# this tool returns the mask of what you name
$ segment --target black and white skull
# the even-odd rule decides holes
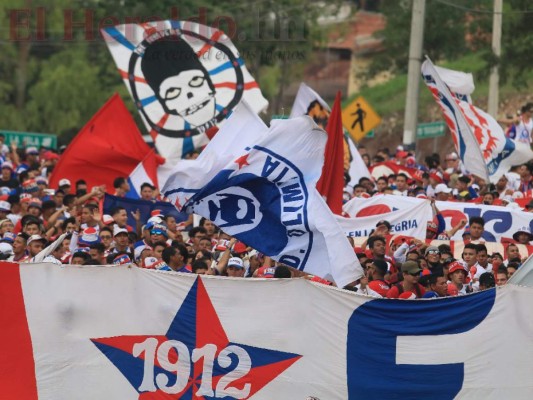
[[[200,126],[211,120],[215,115],[215,100],[214,93],[210,87],[208,79],[203,71],[199,69],[181,71],[178,75],[168,77],[162,82],[159,88],[159,96],[164,102],[167,109],[168,110],[179,115],[194,128]]]

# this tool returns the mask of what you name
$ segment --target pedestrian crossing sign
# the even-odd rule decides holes
[[[343,125],[355,141],[359,142],[363,138],[371,131],[379,125],[381,121],[381,117],[376,113],[363,97],[360,96],[343,109],[342,114],[342,119]]]

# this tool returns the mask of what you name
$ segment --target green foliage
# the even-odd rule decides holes
[[[119,24],[136,18],[141,22],[174,18],[194,21],[221,28],[230,36],[243,57],[249,70],[259,81],[274,110],[279,107],[282,89],[294,80],[301,80],[306,61],[315,45],[323,40],[322,31],[314,22],[322,10],[311,0],[258,0],[252,3],[242,0],[185,0],[178,2],[171,0],[156,0],[148,2],[144,0],[54,0],[51,5],[50,0],[3,0],[0,6],[0,42],[2,53],[0,60],[0,128],[55,133],[69,138],[76,133],[113,93],[119,91],[141,128],[142,123],[103,40],[99,32],[99,21],[115,19]],[[74,28],[74,40],[65,41],[65,12],[73,12],[73,22],[82,22],[89,11],[92,16],[92,25],[86,29]],[[40,6],[44,10],[45,24],[41,23],[37,17]],[[19,10],[17,24],[12,24],[13,10]],[[31,33],[30,40],[14,41],[13,36],[24,37]],[[87,33],[95,35],[95,41],[86,40]],[[44,41],[38,40],[40,35],[46,36]]]
[[[108,88],[103,87],[99,78],[99,67],[86,62],[87,57],[85,47],[74,47],[57,53],[49,59],[42,62],[39,80],[29,89],[30,99],[26,107],[28,123],[31,129],[41,129],[45,125],[50,132],[67,132],[76,129],[91,117],[94,112],[100,107],[111,94]]]
[[[447,3],[437,0],[426,0],[426,5],[423,53],[428,55],[436,62],[444,60],[451,61],[464,57],[473,52],[480,56],[479,60],[483,62],[483,68],[478,70],[479,77],[487,77],[491,66],[499,64],[501,68],[501,77],[503,83],[509,78],[516,83],[523,84],[524,74],[530,69],[533,62],[533,46],[531,0],[505,0],[503,12],[502,53],[501,58],[494,57],[491,46],[493,0],[455,0]],[[387,27],[377,35],[384,40],[385,51],[374,59],[367,75],[372,76],[378,72],[387,70],[397,73],[407,72],[411,22],[412,0],[403,1],[385,1],[381,3],[382,12],[387,16]],[[467,65],[465,70],[472,70],[471,66]]]

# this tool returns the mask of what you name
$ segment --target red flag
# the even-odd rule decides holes
[[[328,205],[333,213],[340,215],[342,214],[342,200],[344,184],[344,165],[343,161],[344,153],[344,143],[341,110],[341,93],[338,92],[326,126],[326,131],[328,135],[325,151],[325,160],[321,177],[317,184],[317,189],[326,199]]]
[[[133,170],[152,152],[153,157],[157,157],[156,164],[160,164],[161,160],[144,141],[140,132],[129,112],[119,95],[115,93],[82,129],[68,146],[55,168],[50,179],[50,187],[54,188],[58,187],[59,180],[65,178],[69,179],[73,185],[77,179],[84,179],[90,188],[97,185],[106,185],[107,193],[113,193],[113,180],[118,177],[128,178]]]

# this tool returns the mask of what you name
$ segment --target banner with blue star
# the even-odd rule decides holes
[[[253,395],[302,357],[296,354],[261,348],[239,343],[233,343],[226,335],[201,279],[197,278],[170,325],[167,332],[161,335],[132,336],[128,335],[116,337],[90,339],[97,347],[120,371],[128,381],[139,393],[139,399],[204,399],[226,397],[246,399]]]
[[[505,285],[464,296],[417,300],[375,298],[301,279],[257,279],[205,276],[148,270],[130,266],[59,266],[49,263],[23,264],[0,262],[0,339],[4,345],[0,354],[2,399],[45,400],[75,400],[236,399],[267,400],[288,399],[351,400],[414,399],[509,400],[530,399],[533,395],[533,321],[530,304],[533,300],[532,265],[528,260]]]

